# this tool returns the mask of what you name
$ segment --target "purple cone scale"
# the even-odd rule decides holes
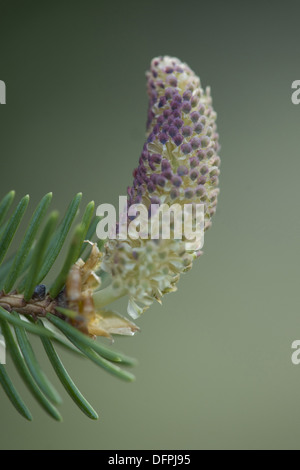
[[[219,188],[219,167],[220,163],[218,135],[216,125],[216,114],[213,108],[209,86],[203,91],[199,79],[188,65],[175,58],[166,56],[153,59],[149,70],[146,75],[149,101],[147,125],[147,135],[138,166],[133,173],[134,177],[133,183],[128,192],[128,205],[141,202],[149,208],[153,199],[166,204],[181,204],[200,203],[205,205],[205,229],[210,228],[212,215],[215,213]],[[128,313],[135,317],[144,311],[155,299],[159,301],[164,294],[175,290],[180,274],[191,268],[192,262],[200,253],[186,252],[183,240],[160,240],[155,243],[151,239],[129,240],[110,240],[106,245],[104,260],[104,266],[118,286],[122,286],[123,291],[129,296]]]

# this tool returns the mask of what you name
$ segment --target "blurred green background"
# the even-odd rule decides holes
[[[300,107],[291,103],[291,83],[299,78],[299,2],[198,0],[122,1],[1,1],[0,5],[0,77],[7,85],[7,104],[0,107],[1,195],[14,188],[19,198],[28,192],[31,197],[31,210],[46,192],[54,191],[52,206],[63,212],[75,193],[83,191],[83,201],[116,203],[132,180],[132,170],[137,164],[144,140],[147,103],[144,73],[153,57],[166,54],[180,57],[199,75],[203,86],[211,85],[214,106],[217,112],[221,146],[221,191],[217,213],[205,240],[204,254],[181,280],[178,292],[164,298],[163,306],[155,305],[137,322],[142,331],[133,338],[116,339],[115,347],[139,359],[135,384],[122,383],[89,363],[62,352],[63,359],[76,383],[100,414],[99,422],[90,422],[77,408],[60,387],[37,340],[34,344],[47,373],[62,393],[64,422],[58,425],[41,410],[18,379],[8,357],[8,367],[34,416],[32,424],[22,420],[0,390],[0,449],[209,449],[300,448],[300,368],[291,363],[291,343],[300,337],[299,296],[299,185],[300,165],[299,142]],[[125,312],[125,301],[118,306]]]

